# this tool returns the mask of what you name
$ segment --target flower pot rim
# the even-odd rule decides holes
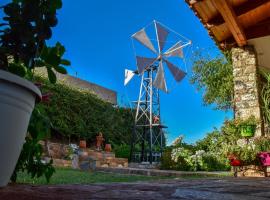
[[[23,78],[9,72],[2,70],[0,70],[0,80],[4,80],[13,84],[17,85],[26,89],[35,94],[37,101],[40,101],[42,99],[42,95],[41,92],[37,86],[36,86],[31,82]]]

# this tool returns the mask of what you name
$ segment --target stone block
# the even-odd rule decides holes
[[[72,167],[72,161],[71,160],[57,159],[53,159],[53,166],[58,167]]]

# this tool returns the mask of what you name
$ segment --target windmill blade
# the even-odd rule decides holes
[[[144,57],[136,56],[136,61],[138,69],[139,74],[143,73],[143,72],[145,69],[156,61],[156,58],[148,58]]]
[[[154,21],[155,26],[156,30],[157,39],[158,43],[159,53],[161,53],[165,45],[167,37],[168,37],[169,31],[159,24],[158,22]]]
[[[167,93],[168,92],[167,88],[167,84],[166,83],[164,70],[162,61],[160,61],[159,66],[156,77],[153,83],[153,86]]]
[[[135,74],[135,72],[131,70],[125,69],[125,75],[124,86],[126,86],[134,76]]]
[[[165,58],[164,60],[168,67],[171,73],[176,81],[179,82],[186,76],[186,73],[185,72],[181,70],[176,66],[167,60]]]
[[[166,51],[164,54],[166,57],[178,57],[183,58],[183,51],[182,46],[180,42],[180,41],[178,42]]]
[[[157,52],[149,38],[146,33],[144,28],[132,35],[133,39],[134,38],[143,45],[152,51],[152,52],[157,53]]]

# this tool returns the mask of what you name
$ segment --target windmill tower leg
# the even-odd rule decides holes
[[[149,161],[152,165],[153,159],[154,147],[159,147],[159,149],[163,149],[161,148],[162,143],[163,135],[160,135],[162,132],[159,124],[155,123],[152,116],[156,115],[160,116],[159,99],[159,93],[158,89],[153,88],[153,81],[154,73],[156,73],[156,68],[157,67],[153,66],[146,70],[142,76],[139,95],[138,101],[136,101],[136,111],[135,120],[132,139],[130,156],[130,160],[134,162],[138,162]],[[137,155],[139,151],[140,156]],[[140,146],[140,150],[137,148]]]

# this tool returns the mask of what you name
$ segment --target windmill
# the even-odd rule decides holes
[[[176,82],[180,82],[187,74],[169,59],[174,57],[182,59],[184,58],[184,53],[183,48],[191,44],[191,41],[182,36],[171,29],[154,20],[151,24],[135,33],[131,37],[133,42],[135,41],[148,50],[155,56],[149,57],[136,55],[137,70],[134,71],[126,69],[125,72],[125,85],[127,85],[134,76],[137,75],[141,77],[140,90],[138,100],[134,102],[136,105],[136,111],[134,127],[132,137],[131,152],[130,157],[131,161],[138,162],[158,162],[165,144],[164,139],[164,134],[163,129],[167,127],[161,123],[160,114],[160,90],[166,93],[169,92],[165,75],[165,67],[166,67]],[[165,50],[167,40],[171,33],[176,36],[175,40],[171,46]],[[147,32],[147,28],[152,27],[153,33],[156,39],[150,39]],[[156,44],[154,45],[154,40]]]

